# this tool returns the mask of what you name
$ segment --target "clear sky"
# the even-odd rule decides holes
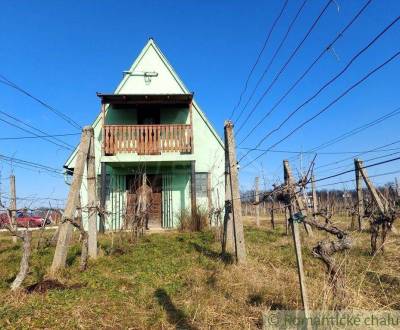
[[[71,117],[82,125],[91,124],[101,108],[95,92],[112,92],[122,77],[122,71],[128,69],[150,36],[154,39],[190,90],[195,91],[195,97],[218,132],[222,135],[224,120],[228,118],[239,97],[248,74],[255,61],[273,21],[284,4],[284,0],[256,1],[45,1],[5,1],[1,2],[0,21],[0,73],[12,81]],[[277,150],[306,151],[345,132],[390,112],[400,106],[399,90],[400,62],[398,57],[334,105],[326,112],[277,146]],[[293,91],[240,147],[253,147],[265,134],[278,125],[287,115],[344,67],[351,58],[400,14],[400,2],[396,0],[374,0],[354,24]],[[310,35],[237,136],[239,142],[271,107],[366,2],[366,0],[336,1],[332,2]],[[289,131],[324,107],[333,99],[371,70],[400,50],[400,23],[397,23],[353,63],[347,72],[301,110],[285,125],[262,144],[259,148],[267,148],[286,135]],[[31,99],[7,86],[0,84],[0,110],[13,115],[50,134],[79,133],[77,130]],[[281,49],[242,117],[246,115],[283,65],[327,2],[322,0],[308,0]],[[35,140],[1,140],[1,154],[41,163],[60,169],[70,152],[36,138]],[[368,150],[400,139],[398,132],[400,114],[354,136],[320,151],[327,152],[360,151]],[[294,172],[298,172],[300,164],[298,155],[280,153],[267,153],[249,166],[243,166],[250,160],[258,156],[261,152],[253,152],[241,161],[241,183],[243,188],[250,187],[256,175],[265,176],[267,186],[282,176],[282,159],[292,157]],[[64,199],[68,190],[61,177],[14,167],[17,178],[17,194],[22,197],[37,195]],[[303,0],[290,0],[278,23],[251,78],[243,100],[246,101],[256,82],[267,65]],[[344,165],[343,169],[352,168],[351,154],[321,155],[317,156],[317,166],[350,157],[348,161],[316,170],[317,178],[338,172],[337,166]],[[0,138],[29,135],[0,121]],[[369,169],[371,175],[397,170],[400,162],[393,163]],[[1,161],[3,192],[8,190],[9,163]],[[61,138],[74,146],[79,139],[79,135]],[[366,159],[391,153],[386,151],[359,156]],[[375,178],[378,183],[394,179],[392,175]],[[353,178],[351,174],[324,183]],[[311,157],[306,153],[303,157],[304,168]],[[400,148],[398,143],[387,148]],[[237,122],[236,129],[245,121]],[[245,151],[239,149],[239,157]]]

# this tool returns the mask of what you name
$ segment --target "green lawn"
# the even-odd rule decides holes
[[[245,232],[249,259],[246,266],[238,266],[230,262],[229,258],[220,258],[220,244],[214,241],[212,232],[155,234],[144,236],[137,245],[128,244],[125,238],[115,234],[112,249],[110,236],[105,235],[100,238],[102,256],[89,264],[88,270],[83,273],[78,272],[80,247],[77,242],[71,247],[68,259],[68,267],[57,279],[66,286],[62,289],[53,289],[43,293],[24,293],[12,294],[8,287],[18,270],[20,255],[19,246],[13,246],[10,238],[2,233],[0,238],[0,328],[21,329],[36,328],[93,329],[97,328],[116,329],[177,328],[199,329],[212,327],[236,329],[260,327],[263,311],[270,309],[295,309],[301,306],[292,239],[284,234],[284,227],[280,224],[278,230],[273,231],[264,227],[260,229],[247,226]],[[354,248],[337,259],[342,263],[346,279],[348,294],[347,306],[368,309],[400,309],[400,265],[399,240],[389,236],[390,243],[384,255],[372,257],[368,255],[369,248],[368,233],[354,233]],[[323,265],[311,255],[310,250],[317,240],[325,236],[322,232],[312,239],[303,237],[305,267],[311,307],[315,309],[328,308],[332,305],[332,297]],[[23,287],[27,287],[42,280],[51,263],[54,247],[33,252],[31,271]]]

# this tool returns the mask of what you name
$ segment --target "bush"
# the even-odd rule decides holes
[[[178,216],[178,229],[181,231],[202,231],[209,227],[209,221],[207,209],[197,206],[193,217],[190,210],[186,208],[181,210],[180,214]]]

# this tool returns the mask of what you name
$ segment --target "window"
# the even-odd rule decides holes
[[[196,186],[196,197],[199,198],[203,198],[203,197],[207,198],[208,196],[208,173],[197,173],[195,174]]]

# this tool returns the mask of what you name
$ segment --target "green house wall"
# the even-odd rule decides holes
[[[133,153],[118,154],[114,156],[102,156],[102,113],[97,111],[97,117],[93,124],[95,139],[95,152],[96,174],[101,175],[101,163],[107,163],[107,171],[114,176],[112,196],[107,199],[106,210],[114,217],[109,229],[116,229],[121,222],[121,216],[126,199],[125,175],[144,165],[147,169],[157,168],[161,171],[170,170],[172,183],[173,225],[177,224],[177,215],[185,208],[190,209],[190,175],[175,166],[171,168],[171,164],[189,165],[194,162],[196,172],[206,172],[210,174],[211,192],[211,207],[222,208],[224,204],[224,174],[225,170],[224,159],[224,147],[222,141],[194,99],[192,107],[193,143],[192,154],[182,154],[178,152],[170,152],[157,155],[140,155]],[[157,76],[146,82],[141,75],[125,75],[114,94],[189,94],[188,90],[153,40],[150,39],[130,68],[129,72],[157,72]],[[137,110],[133,109],[129,110],[107,108],[106,124],[137,124]],[[161,122],[166,124],[185,123],[190,124],[189,109],[161,109]],[[68,168],[74,168],[77,154],[77,148],[65,163]],[[87,187],[84,180],[81,190],[82,205],[87,205]],[[208,198],[196,198],[196,204],[202,207],[208,207]],[[83,213],[83,219],[87,222],[87,214]]]

